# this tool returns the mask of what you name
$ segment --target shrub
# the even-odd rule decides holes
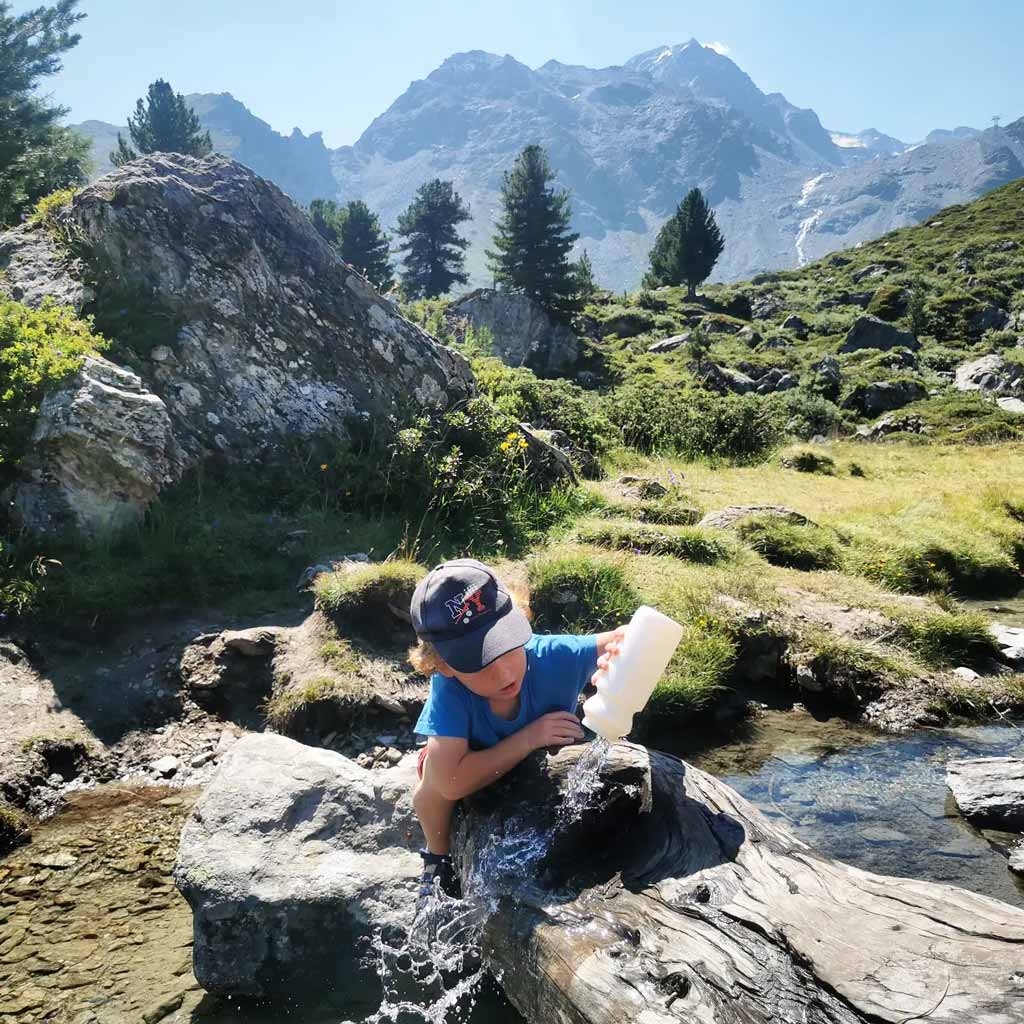
[[[528,572],[531,605],[538,629],[585,633],[611,629],[626,622],[641,602],[639,596],[629,584],[620,566],[582,554],[542,556],[531,563]]]
[[[800,449],[784,453],[779,460],[780,464],[785,468],[799,472],[826,475],[835,475],[835,462],[831,457],[823,453],[808,449]]]
[[[607,400],[607,416],[620,430],[623,443],[646,453],[672,453],[688,458],[710,457],[744,463],[761,461],[780,439],[780,432],[768,406],[753,396],[714,396],[701,391],[682,391],[657,380],[632,380],[614,391]]]
[[[578,538],[581,542],[611,549],[626,550],[644,554],[667,555],[684,560],[703,563],[714,563],[729,557],[731,552],[728,544],[721,539],[697,528],[684,528],[672,534],[668,534],[642,527],[606,527],[581,531]]]
[[[563,431],[574,445],[596,458],[604,454],[612,443],[612,426],[597,408],[595,400],[583,389],[565,380],[537,378],[527,367],[510,368],[494,357],[473,359],[473,369],[481,392],[489,397],[499,411],[518,422],[525,421],[535,427]]]
[[[939,666],[948,665],[978,664],[994,658],[998,652],[998,646],[984,615],[961,611],[939,611],[898,616],[898,637],[926,663]]]
[[[378,564],[370,564],[348,571],[344,569],[329,573],[322,573],[316,578],[313,588],[317,607],[334,618],[361,623],[372,623],[390,618],[389,606],[407,612],[416,586],[426,573],[426,569],[414,562],[407,560],[397,560]]]
[[[33,428],[38,407],[45,393],[57,386],[80,367],[86,355],[100,351],[106,346],[105,340],[92,332],[90,322],[78,318],[72,309],[47,302],[39,309],[32,309],[17,302],[0,300],[0,474],[7,474],[24,454]]]
[[[74,188],[65,188],[53,192],[39,199],[32,213],[28,219],[30,224],[41,226],[52,232],[56,230],[56,216],[71,203],[78,190]]]
[[[768,396],[767,400],[782,433],[805,441],[819,435],[829,436],[843,429],[845,422],[844,414],[834,402],[825,397],[803,388],[798,388],[790,391]]]

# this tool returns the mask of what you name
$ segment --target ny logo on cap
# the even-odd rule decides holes
[[[472,618],[475,612],[483,613],[487,610],[481,594],[482,584],[472,588],[467,588],[444,603],[449,611],[454,622],[460,622]]]

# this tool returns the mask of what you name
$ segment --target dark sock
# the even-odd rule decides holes
[[[461,898],[461,887],[450,854],[436,854],[424,849],[419,851],[423,862],[423,871],[421,876],[420,891],[420,897],[429,896],[433,892],[435,879],[440,890],[450,897],[455,898]]]

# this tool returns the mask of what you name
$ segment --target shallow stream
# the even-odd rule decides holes
[[[335,1024],[366,1019],[377,1007],[332,1004],[329,992],[306,993],[302,1001],[289,1006],[261,1006],[203,995],[190,970],[191,917],[170,881],[178,834],[196,792],[107,787],[74,795],[68,810],[39,828],[32,843],[0,859],[0,1017],[15,1024],[46,1019],[84,1024],[155,1024],[159,1022]],[[882,736],[836,720],[821,723],[802,712],[769,712],[720,737],[702,736],[703,750],[677,740],[658,743],[721,777],[771,816],[782,817],[799,836],[826,854],[874,871],[954,883],[1024,906],[1024,891],[989,840],[961,822],[948,800],[944,782],[944,762],[957,757],[1004,754],[1024,755],[1024,732],[1010,725],[922,731],[905,737]],[[512,1024],[521,1020],[495,990],[485,990],[468,1018],[449,1014],[445,1023]]]

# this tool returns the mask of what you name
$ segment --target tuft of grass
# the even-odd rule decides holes
[[[605,518],[627,518],[650,524],[675,526],[680,525],[694,525],[702,516],[701,510],[678,500],[666,499],[659,501],[642,501],[634,503],[612,503],[599,509],[598,514]]]
[[[313,586],[316,607],[333,617],[353,622],[368,623],[378,621],[382,615],[387,620],[391,608],[407,613],[415,587],[427,572],[424,567],[410,560],[399,559],[378,564],[369,564],[349,571],[343,570],[319,574]]]
[[[893,619],[898,623],[897,639],[925,663],[937,667],[966,665],[973,666],[994,658],[998,652],[998,646],[985,617],[979,614],[960,610],[910,613],[904,608],[894,609]]]
[[[328,640],[321,645],[320,654],[322,659],[338,671],[356,673],[359,669],[359,661],[350,644],[344,640]]]
[[[840,564],[841,552],[830,530],[812,525],[798,526],[776,517],[753,517],[741,523],[738,528],[741,539],[773,565],[808,571],[834,569]]]
[[[276,731],[286,735],[302,731],[301,725],[318,713],[344,714],[345,708],[353,704],[354,689],[344,681],[329,677],[311,679],[302,685],[281,688],[271,695],[263,705],[263,711],[267,724]]]
[[[621,566],[580,553],[542,555],[529,564],[528,573],[531,601],[537,627],[542,630],[586,633],[611,629],[627,621],[641,602],[639,595],[628,582]]]
[[[701,563],[715,563],[731,557],[731,549],[727,541],[709,532],[693,527],[683,527],[672,533],[665,533],[640,526],[633,527],[609,526],[582,530],[578,536],[580,542],[610,549],[657,555],[669,555],[676,558]]]
[[[835,475],[836,465],[834,459],[823,453],[808,449],[797,449],[782,454],[779,459],[780,465],[787,469],[794,470],[798,472],[828,475]]]
[[[648,705],[653,721],[685,718],[710,705],[724,687],[737,657],[737,644],[729,629],[717,619],[701,616],[687,624],[687,630],[664,675],[655,690]]]
[[[26,841],[29,835],[29,823],[26,816],[0,799],[0,854],[5,852]]]

